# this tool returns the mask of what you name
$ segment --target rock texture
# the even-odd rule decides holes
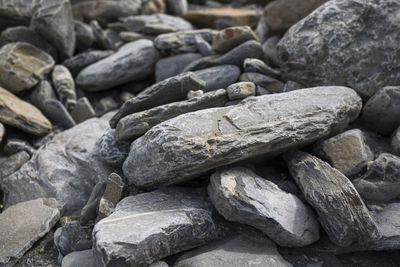
[[[213,39],[212,43],[212,47],[216,53],[225,53],[237,46],[245,42],[250,40],[254,40],[258,41],[258,37],[256,35],[249,26],[244,26],[240,27],[232,27],[226,28],[220,31]]]

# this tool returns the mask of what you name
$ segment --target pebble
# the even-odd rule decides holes
[[[256,86],[254,83],[250,82],[242,82],[238,83],[232,84],[226,88],[227,91],[229,100],[234,100],[243,99],[250,96],[254,96],[256,93]]]
[[[76,49],[79,51],[83,51],[90,47],[94,44],[95,40],[95,38],[91,27],[83,22],[74,20],[74,27],[76,42]]]
[[[196,46],[198,51],[199,51],[202,56],[210,56],[215,54],[214,50],[213,49],[209,43],[204,40],[204,39],[199,36],[196,36],[195,39]]]
[[[241,44],[251,40],[259,41],[256,35],[249,26],[241,26],[239,27],[232,27],[226,28],[220,31],[213,39],[212,43],[212,47],[216,53],[222,54],[227,52]]]
[[[59,101],[54,99],[50,99],[45,102],[44,110],[44,114],[55,124],[61,125],[63,128],[68,129],[75,126],[77,124],[76,123],[68,111],[63,104]]]
[[[263,61],[259,59],[253,58],[246,58],[244,61],[243,66],[244,72],[251,73],[259,73],[268,76],[272,78],[279,79],[281,75],[280,71],[272,68],[269,66]]]
[[[74,121],[78,124],[80,123],[96,116],[96,113],[93,108],[89,100],[85,97],[84,97],[77,100],[77,103],[73,109],[70,114]]]
[[[282,82],[276,79],[269,76],[258,73],[254,73],[250,72],[248,73],[242,73],[239,79],[242,82],[251,82],[257,85],[257,87],[260,87],[272,93],[278,93],[282,92],[284,85]]]

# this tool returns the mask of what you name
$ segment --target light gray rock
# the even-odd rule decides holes
[[[76,104],[77,100],[75,88],[75,83],[73,78],[69,70],[65,66],[61,65],[56,65],[53,70],[52,75],[52,80],[54,88],[60,100],[68,111],[72,111]]]
[[[23,202],[10,207],[0,214],[0,266],[13,266],[18,259],[22,257],[27,250],[31,248],[33,244],[47,233],[58,221],[63,207],[53,198],[39,198],[34,200]]]
[[[240,82],[238,83],[232,84],[226,88],[228,94],[229,100],[234,100],[243,99],[250,96],[255,96],[256,92],[256,86],[254,83],[250,82]]]
[[[249,98],[241,105],[203,110],[182,115],[157,125],[151,129],[143,136],[132,143],[130,153],[123,166],[123,170],[130,183],[140,187],[149,188],[182,182],[220,166],[259,156],[271,157],[293,148],[307,145],[334,132],[343,130],[346,125],[357,117],[361,108],[361,99],[353,90],[343,87],[317,87],[284,94],[267,95],[258,97]]]
[[[252,40],[259,41],[256,35],[249,26],[238,26],[234,27],[231,27],[223,29],[214,37],[212,43],[212,47],[214,51],[220,54],[225,53],[247,41]]]
[[[74,26],[76,42],[76,50],[81,51],[83,51],[90,47],[94,44],[95,40],[95,38],[92,30],[90,26],[82,22],[74,20]]]
[[[171,14],[179,16],[187,12],[188,10],[188,4],[187,0],[166,0],[167,9],[168,9]]]
[[[391,140],[391,144],[394,152],[395,153],[400,156],[400,126],[394,133]]]
[[[190,30],[194,28],[189,22],[185,20],[180,17],[172,16],[171,15],[158,13],[158,14],[147,15],[131,16],[120,19],[123,23],[124,28],[131,32],[141,32],[147,34],[152,34],[159,35],[155,32],[148,32],[152,27],[152,25],[156,27],[160,27],[165,27],[165,30],[169,29],[175,31],[181,31]]]
[[[194,72],[198,77],[206,83],[204,90],[205,92],[212,91],[219,89],[224,89],[238,80],[240,75],[240,70],[238,66],[232,65],[220,65],[214,67],[198,70]]]
[[[388,85],[396,85],[400,77],[400,73],[396,70],[400,65],[399,57],[400,51],[398,44],[400,40],[400,19],[397,15],[400,10],[400,2],[396,0],[381,1],[377,0],[370,1],[348,0],[334,0],[322,5],[311,14],[289,29],[278,45],[279,58],[281,62],[282,71],[286,78],[308,86],[315,85],[341,85],[353,88],[364,98],[368,99],[379,89]],[[391,32],[384,36],[380,34],[387,31]]]
[[[193,98],[200,97],[204,95],[204,91],[202,90],[198,90],[194,91],[192,90],[187,93],[187,98],[188,100]]]
[[[259,87],[263,88],[268,91],[272,93],[279,93],[283,91],[284,84],[280,81],[279,80],[260,73],[248,72],[250,73],[242,73],[239,79],[239,80],[243,82],[245,81],[249,82],[253,82],[255,84]]]
[[[2,0],[0,3],[0,31],[8,27],[13,26],[23,25],[28,26],[30,22],[33,13],[37,4],[38,0]]]
[[[76,123],[68,111],[65,107],[60,101],[52,99],[45,101],[44,111],[42,112],[53,122],[51,123],[57,124],[66,129],[73,128],[76,124]]]
[[[152,41],[148,40],[139,40],[124,45],[114,54],[95,63],[88,66],[81,71],[76,78],[76,85],[88,91],[97,91],[106,90],[119,85],[129,82],[145,78],[154,72],[154,63],[159,59],[159,54],[154,46]]]
[[[83,98],[78,99],[76,105],[72,111],[71,114],[72,117],[76,123],[80,123],[96,116],[96,114],[90,102],[86,97],[81,97]]]
[[[333,243],[342,246],[348,246],[356,242],[360,244],[366,244],[377,240],[381,237],[376,223],[372,217],[357,191],[349,180],[341,173],[337,170],[333,168],[327,163],[307,153],[298,151],[295,151],[286,153],[286,160],[291,174],[304,195],[307,201],[315,210],[319,216],[320,223]]]
[[[129,152],[130,143],[120,140],[117,141],[115,137],[115,130],[107,129],[107,130],[100,139],[99,146],[100,144],[100,153],[103,159],[110,165],[116,167],[120,167],[127,156]]]
[[[183,72],[183,69],[190,63],[202,57],[202,55],[198,53],[184,53],[177,55],[168,57],[160,59],[156,64],[155,71],[156,81],[158,82],[163,80],[177,75]]]
[[[121,198],[123,189],[124,189],[124,184],[121,177],[117,174],[116,173],[112,173],[109,177],[107,183],[105,191],[99,202],[98,213],[96,220],[96,222],[100,221],[100,220],[109,216],[114,212],[116,206]]]
[[[170,255],[199,246],[222,236],[224,228],[212,216],[212,206],[203,190],[184,188],[166,188],[164,189],[125,198],[119,202],[113,214],[97,223],[93,231],[93,250],[99,266],[144,266]]]
[[[244,61],[243,66],[244,72],[248,72],[258,73],[274,78],[278,79],[281,75],[280,71],[272,68],[265,63],[265,62],[259,59],[251,58],[246,58]]]
[[[266,63],[272,66],[280,66],[280,61],[279,63],[278,55],[277,46],[281,38],[278,36],[275,35],[267,39],[267,41],[262,45],[264,58],[266,62]]]
[[[91,249],[87,250],[79,251],[72,252],[63,258],[61,267],[95,267],[97,266]]]
[[[130,42],[135,41],[140,39],[144,39],[144,36],[142,34],[133,32],[125,31],[121,31],[119,34],[120,39],[125,42]]]
[[[242,167],[237,167],[215,172],[211,177],[208,192],[210,198],[215,208],[229,221],[250,225],[260,230],[275,242],[281,246],[288,247],[300,247],[310,245],[319,239],[319,224],[312,210],[297,197],[280,189],[276,184],[257,175],[250,170]]]
[[[8,157],[0,158],[0,181],[4,178],[10,175],[21,168],[22,165],[29,161],[30,157],[30,154],[25,151],[21,151],[19,152],[14,154]]]
[[[150,267],[169,267],[169,266],[166,262],[162,261],[158,261],[158,262],[153,263],[148,266]]]

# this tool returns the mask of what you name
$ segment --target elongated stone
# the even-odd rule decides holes
[[[218,53],[225,53],[237,46],[245,42],[250,40],[254,40],[259,41],[256,35],[249,26],[244,26],[240,27],[232,27],[226,28],[220,31],[214,38],[212,42],[212,48]]]
[[[230,85],[234,83],[238,80],[240,75],[240,71],[239,67],[232,65],[219,65],[214,67],[198,70],[194,72],[198,77],[206,83],[205,88],[202,90],[206,92],[220,89],[226,89]]]
[[[75,88],[75,83],[73,78],[69,70],[65,66],[61,65],[56,65],[53,70],[52,75],[52,79],[55,91],[56,91],[58,96],[60,100],[68,111],[72,111],[76,104],[77,100]]]
[[[67,67],[70,70],[71,74],[76,75],[83,69],[91,64],[92,64],[102,59],[112,55],[115,51],[108,50],[104,51],[100,50],[94,50],[96,51],[91,51],[78,54],[75,56],[63,62],[63,65]]]
[[[327,136],[333,132],[343,130],[346,125],[357,117],[361,109],[361,99],[353,90],[343,87],[317,87],[286,93],[248,98],[243,104],[221,108],[214,108],[190,113],[179,116],[157,125],[151,129],[143,136],[132,143],[130,153],[123,166],[123,170],[130,183],[140,187],[152,188],[162,185],[173,184],[185,181],[216,167],[260,156],[271,157],[295,147],[301,147]]]

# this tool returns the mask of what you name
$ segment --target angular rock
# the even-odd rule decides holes
[[[72,111],[76,104],[76,98],[75,83],[73,78],[70,72],[65,66],[61,65],[56,65],[53,70],[52,75],[52,80],[54,88],[60,100],[68,111]]]
[[[139,40],[124,45],[114,54],[95,63],[88,66],[81,71],[76,78],[76,84],[80,87],[88,91],[97,91],[106,90],[119,85],[129,82],[145,78],[154,72],[154,63],[159,59],[159,54],[154,46],[152,41],[148,40]]]
[[[92,245],[90,229],[87,227],[82,227],[78,221],[69,221],[62,227],[58,229],[54,235],[54,241],[55,245],[59,251],[63,255],[67,255],[74,251],[80,251],[90,249]]]
[[[97,266],[91,249],[88,250],[78,251],[76,251],[72,252],[63,258],[61,267],[83,267],[81,266],[90,267],[95,267]]]
[[[95,41],[95,38],[92,30],[90,26],[82,22],[74,20],[74,26],[76,42],[76,50],[81,51],[83,51],[92,46]]]
[[[129,151],[130,144],[127,142],[119,140],[116,140],[115,135],[115,130],[107,129],[107,130],[100,139],[99,143],[100,147],[100,153],[103,159],[110,165],[116,167],[120,167],[128,155]]]
[[[321,160],[304,152],[297,151],[286,153],[286,160],[291,174],[304,195],[307,201],[315,210],[318,214],[322,226],[328,235],[332,242],[340,246],[348,246],[356,242],[360,244],[367,244],[377,240],[381,237],[377,225],[371,216],[367,208],[351,182],[340,172]]]
[[[250,96],[255,96],[256,92],[256,86],[254,83],[250,82],[238,82],[240,83],[231,84],[231,85],[227,87],[226,92],[227,90],[229,100],[234,100],[243,99]]]
[[[198,53],[185,53],[174,56],[170,56],[170,57],[163,58],[157,61],[155,69],[156,82],[162,81],[163,80],[177,75],[183,72],[183,69],[190,63],[202,57],[202,55]]]
[[[89,198],[87,201],[86,205],[82,208],[79,218],[80,225],[84,226],[87,225],[94,225],[98,213],[98,209],[101,197],[102,197],[105,191],[107,185],[107,181],[100,181],[94,186]]]
[[[271,157],[293,148],[307,145],[334,132],[343,130],[346,125],[357,117],[361,108],[361,99],[353,90],[343,87],[317,87],[288,93],[262,96],[250,98],[240,105],[198,111],[182,115],[157,125],[151,129],[143,136],[132,143],[130,153],[123,166],[123,170],[130,183],[140,187],[152,188],[160,185],[174,184],[191,179],[216,167],[259,156]]]
[[[396,70],[400,65],[400,51],[397,46],[400,41],[400,19],[397,15],[400,10],[400,2],[396,0],[381,1],[333,0],[321,6],[308,16],[289,29],[278,45],[279,58],[281,62],[282,71],[287,80],[292,80],[308,86],[333,84],[347,86],[353,88],[364,98],[368,99],[379,89],[388,85],[396,85],[400,77],[400,73]]]
[[[250,40],[254,40],[259,41],[256,35],[249,26],[239,26],[237,27],[232,27],[226,28],[220,31],[213,39],[212,43],[212,47],[216,52],[221,54],[227,52],[237,46],[245,42]]]
[[[281,74],[279,70],[274,69],[269,66],[263,61],[259,59],[252,58],[248,58],[244,60],[243,66],[244,72],[249,72],[258,73],[274,78],[278,79],[279,78]]]
[[[0,181],[4,178],[10,175],[16,171],[19,170],[22,165],[29,161],[30,157],[30,154],[25,151],[21,151],[19,152],[14,154],[8,157],[2,158],[0,160]]]
[[[224,89],[238,80],[240,75],[240,70],[238,66],[232,65],[220,65],[214,67],[198,70],[194,72],[198,77],[206,83],[204,90],[205,92],[212,91],[219,89]]]
[[[175,15],[180,16],[188,11],[188,4],[187,0],[166,0],[167,8],[170,12],[171,14]]]
[[[398,250],[400,247],[400,228],[399,224],[400,218],[400,203],[392,203],[384,208],[383,212],[379,213],[376,217],[378,223],[378,227],[382,235],[381,239],[371,246],[375,250],[383,250],[394,249]]]
[[[38,0],[2,0],[0,3],[0,31],[8,27],[13,26],[23,25],[28,26],[30,22],[32,15],[33,11],[34,11],[37,4]]]
[[[391,140],[391,144],[394,152],[395,153],[400,156],[400,126],[394,133]]]
[[[46,116],[55,124],[57,124],[61,126],[66,129],[73,128],[76,124],[76,123],[68,111],[65,107],[60,101],[52,99],[45,101],[44,111],[43,111]]]
[[[97,222],[104,218],[105,218],[111,215],[114,211],[116,206],[121,198],[123,189],[124,188],[124,184],[121,177],[117,174],[116,173],[112,173],[109,177],[105,191],[99,202],[98,215],[96,219]]]
[[[144,266],[170,255],[195,247],[199,246],[222,236],[223,228],[218,221],[213,218],[211,205],[202,190],[198,190],[186,188],[167,188],[159,190],[128,197],[119,202],[113,214],[97,223],[93,231],[93,250],[100,266]]]
[[[252,82],[258,86],[256,87],[260,87],[273,93],[278,93],[282,92],[284,85],[282,82],[274,78],[258,73],[255,73],[249,72],[251,73],[242,73],[239,80],[243,82],[243,81]]]
[[[46,80],[41,80],[34,88],[28,98],[31,103],[38,108],[43,112],[46,112],[46,104],[45,106],[46,101],[51,100],[57,100],[57,97],[53,89],[51,83]]]
[[[85,97],[84,97],[77,100],[77,103],[73,110],[72,109],[71,115],[76,123],[80,123],[96,116],[96,114],[89,100]]]

